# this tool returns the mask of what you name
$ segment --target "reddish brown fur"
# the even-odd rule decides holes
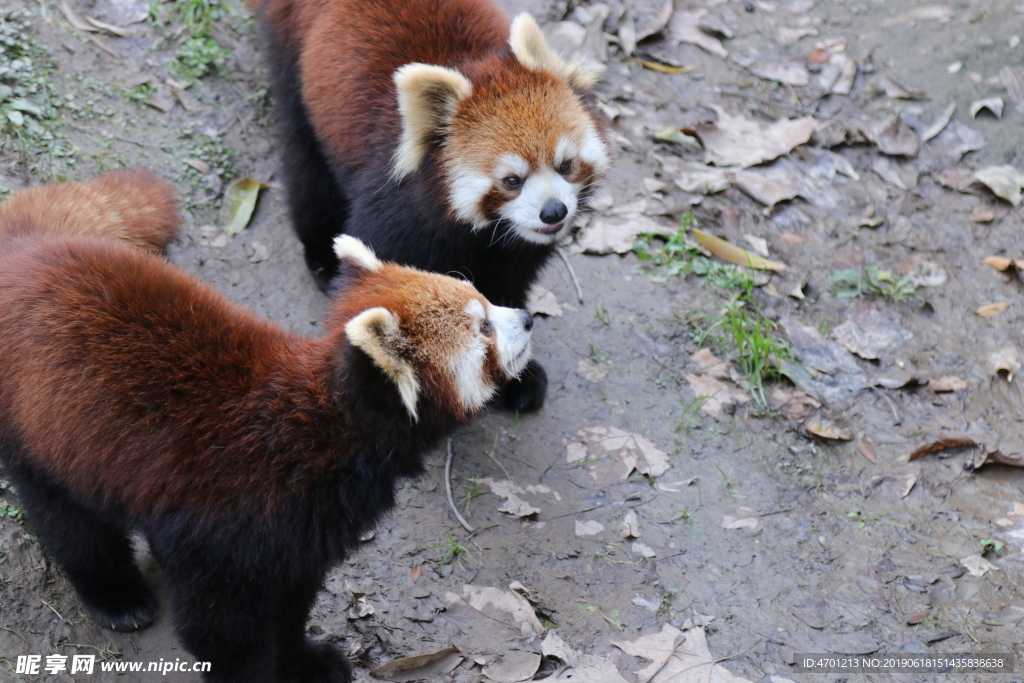
[[[181,221],[173,188],[149,172],[140,170],[112,172],[84,182],[47,184],[19,192],[0,204],[0,238],[18,233],[40,231],[68,235],[101,235],[117,238],[151,251],[161,251],[176,233]]]

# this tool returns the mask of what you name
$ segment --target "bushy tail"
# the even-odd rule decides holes
[[[71,235],[101,235],[124,240],[148,251],[160,252],[174,236],[181,222],[176,196],[172,186],[148,171],[116,171],[83,182],[46,184],[18,192],[0,204],[0,239],[15,235],[37,232]]]

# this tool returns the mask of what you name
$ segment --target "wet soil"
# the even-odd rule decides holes
[[[586,292],[581,304],[562,265],[554,261],[541,279],[563,305],[563,315],[538,321],[534,346],[552,381],[546,407],[532,415],[487,412],[455,436],[452,482],[463,511],[477,533],[464,532],[445,504],[444,454],[432,455],[425,478],[401,485],[398,507],[358,554],[331,575],[308,624],[311,638],[333,642],[356,658],[358,680],[393,657],[442,649],[458,634],[445,615],[443,595],[467,584],[505,587],[517,580],[536,592],[542,616],[573,648],[612,656],[629,681],[640,663],[609,644],[706,614],[710,651],[735,673],[756,681],[775,674],[798,680],[876,680],[866,675],[793,674],[793,652],[1017,652],[1024,637],[1022,470],[997,464],[967,471],[978,449],[961,448],[908,461],[913,450],[945,436],[966,434],[1013,454],[1024,420],[1024,397],[1018,381],[992,372],[988,354],[1018,343],[1024,320],[1020,281],[981,264],[988,255],[1020,256],[1024,214],[975,185],[958,192],[943,184],[944,172],[1021,162],[1024,107],[1008,105],[1001,118],[967,113],[973,100],[1007,93],[995,80],[1003,66],[1024,63],[1024,7],[1014,0],[949,1],[951,20],[893,21],[922,5],[904,1],[711,2],[705,7],[733,32],[727,59],[657,37],[641,45],[638,55],[694,68],[686,74],[659,73],[628,60],[612,45],[601,98],[615,116],[616,163],[605,184],[612,205],[605,212],[645,199],[643,212],[668,228],[692,205],[701,228],[741,245],[746,234],[766,239],[770,253],[806,281],[803,300],[758,287],[753,297],[766,316],[831,332],[868,304],[890,312],[911,335],[870,362],[848,355],[855,367],[879,381],[821,407],[821,415],[851,430],[852,440],[811,438],[799,420],[742,406],[719,417],[692,412],[695,335],[733,296],[696,275],[671,277],[631,255],[570,256]],[[278,145],[257,34],[243,10],[224,16],[213,32],[232,52],[220,72],[203,77],[166,112],[125,96],[149,75],[161,86],[180,39],[180,21],[132,23],[133,36],[121,38],[75,30],[52,2],[10,2],[29,11],[35,40],[53,55],[52,89],[81,105],[62,108],[53,129],[74,145],[71,156],[39,155],[3,128],[0,184],[11,190],[54,178],[84,178],[110,168],[145,165],[176,183],[186,201],[187,224],[169,257],[239,302],[297,332],[318,335],[326,302],[305,269],[276,180]],[[36,680],[13,673],[15,658],[24,654],[91,654],[130,661],[187,659],[164,613],[153,627],[128,636],[101,630],[89,621],[65,579],[32,539],[10,489],[0,494],[0,612],[0,680]],[[812,113],[846,134],[819,135],[803,149],[830,149],[850,162],[860,178],[837,177],[821,194],[766,207],[735,189],[699,198],[673,186],[683,162],[702,163],[703,152],[653,140],[652,132],[715,120],[713,106],[763,122]],[[891,112],[929,124],[951,102],[958,104],[953,119],[981,134],[987,145],[957,161],[928,155],[891,161],[903,188],[871,169],[883,155],[855,131]],[[669,454],[671,468],[655,482],[638,475],[608,485],[565,454],[581,429],[608,425],[645,436]],[[835,51],[838,40],[861,67],[850,96],[827,95],[814,83],[795,87],[757,78],[739,63],[791,61],[809,65],[815,49]],[[924,260],[946,275],[944,283],[917,289],[920,299],[836,298],[830,272],[869,265],[905,272]],[[223,184],[244,175],[269,182],[250,227],[228,241],[215,228]],[[503,502],[480,478],[507,479],[535,490],[522,496],[541,511],[526,520],[498,511]],[[79,11],[114,24],[125,22],[126,2],[81,0]],[[530,0],[503,5],[511,13],[526,8],[548,23],[568,15],[564,3]],[[984,556],[996,568],[974,577],[960,560],[985,550],[982,538],[1000,542]],[[891,99],[884,92],[884,76],[927,95],[917,100]],[[949,375],[967,380],[959,392],[928,392],[927,380]],[[374,614],[350,619],[352,588],[365,592]],[[618,529],[630,510],[639,518],[640,538],[624,539]],[[77,680],[149,681],[155,674],[92,675]],[[736,354],[726,339],[711,335],[706,344],[725,360]],[[981,318],[974,309],[999,300],[1010,304],[1000,316]],[[480,669],[466,662],[450,680],[478,681]],[[814,29],[815,35],[783,41],[779,27]],[[598,535],[577,536],[578,522],[601,523]],[[160,571],[144,555],[140,560],[157,587]],[[445,563],[452,539],[468,551]],[[189,159],[205,159],[209,173],[185,165]],[[894,680],[935,680],[926,674],[902,674]],[[643,558],[633,540],[649,545],[655,557]],[[992,211],[991,222],[972,222],[976,211]],[[733,530],[722,527],[729,519],[754,520]],[[190,674],[170,674],[166,680],[194,681]],[[76,680],[65,672],[45,680]],[[626,0],[636,14],[646,6]]]

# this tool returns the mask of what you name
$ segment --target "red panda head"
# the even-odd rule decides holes
[[[393,177],[401,178],[417,169],[436,138],[441,137],[440,157],[451,215],[479,229],[503,219],[520,239],[537,244],[552,244],[567,234],[589,191],[610,165],[609,151],[594,118],[583,102],[582,94],[594,84],[597,75],[584,71],[579,64],[566,64],[550,49],[534,19],[526,13],[518,15],[511,26],[508,51],[465,66],[466,74],[444,67],[415,63],[398,69],[394,77],[403,127],[401,141],[394,158]]]
[[[342,321],[348,342],[366,354],[394,383],[413,420],[418,418],[418,406],[424,399],[439,405],[461,419],[481,409],[500,386],[523,371],[530,357],[532,318],[525,310],[493,306],[471,284],[454,278],[379,261],[368,247],[354,237],[343,235],[335,238],[334,249],[340,261],[354,271],[354,279],[336,303],[333,318]]]

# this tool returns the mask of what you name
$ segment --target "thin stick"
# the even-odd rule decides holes
[[[584,297],[581,285],[572,265],[571,264],[565,251],[561,246],[556,246],[556,252],[561,259],[568,271],[577,293],[579,303],[584,303]]]
[[[473,533],[475,530],[462,516],[458,511],[455,505],[452,493],[450,478],[450,474],[451,464],[453,456],[452,451],[452,442],[450,438],[447,441],[447,457],[445,467],[445,479],[447,498],[448,503],[451,510],[459,522],[468,532]]]

